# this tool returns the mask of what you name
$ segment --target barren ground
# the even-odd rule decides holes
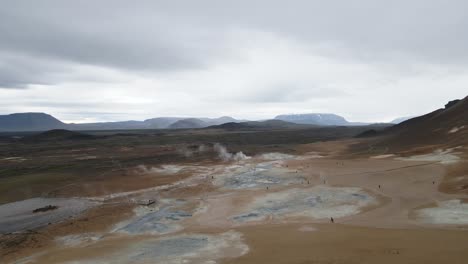
[[[41,171],[49,180],[33,180],[31,190],[21,186],[32,177],[39,177],[37,172],[23,173],[26,167],[34,168],[44,154],[29,156],[24,153],[13,153],[0,159],[4,173],[17,171],[18,177],[0,177],[10,187],[19,186],[19,194],[10,188],[2,196],[0,224],[17,216],[8,214],[7,203],[34,197],[78,197],[88,199],[97,205],[78,215],[31,230],[25,229],[0,236],[0,254],[4,263],[253,263],[465,263],[468,258],[468,223],[466,206],[468,173],[467,149],[463,145],[459,148],[424,151],[417,149],[400,153],[381,152],[353,153],[348,147],[358,142],[354,139],[295,144],[264,145],[238,144],[227,149],[232,152],[244,151],[250,158],[241,160],[220,160],[209,144],[204,152],[188,144],[157,146],[106,146],[114,151],[87,148],[44,150],[55,153],[59,158],[50,158],[56,167]],[[74,155],[85,157],[67,169],[59,167],[78,159]],[[76,167],[83,168],[83,177],[78,177]],[[107,163],[110,168],[96,168]],[[190,155],[181,150],[193,149]],[[22,154],[20,158],[8,159],[17,155]],[[64,178],[55,175],[71,175]],[[95,169],[86,169],[87,164]],[[42,214],[55,214],[51,211]]]

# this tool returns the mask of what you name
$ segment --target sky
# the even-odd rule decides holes
[[[268,119],[280,114],[301,113],[336,113],[351,121],[384,122],[399,117],[421,115],[442,107],[447,101],[468,96],[468,0],[330,0],[324,1],[226,0],[173,0],[169,1],[71,0],[12,1],[0,0],[0,114],[23,112],[46,112],[66,122],[84,122],[138,120],[161,116],[212,117],[227,116],[253,120]]]

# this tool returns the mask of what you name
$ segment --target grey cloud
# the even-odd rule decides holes
[[[331,87],[322,87],[318,84],[304,84],[296,83],[292,82],[282,82],[274,83],[261,87],[257,87],[237,96],[226,98],[226,100],[233,100],[242,102],[273,103],[304,102],[313,99],[321,99],[334,97],[334,99],[348,95],[345,91],[336,89]]]
[[[233,28],[245,28],[269,32],[273,32],[313,44],[334,45],[338,48],[345,49],[355,59],[381,59],[390,60],[402,57],[439,63],[465,63],[468,56],[468,51],[465,47],[468,43],[468,36],[464,33],[468,23],[468,17],[466,13],[468,2],[461,0],[414,0],[410,1],[402,0],[387,1],[383,0],[356,0],[352,1],[340,0],[321,1],[316,0],[276,1],[264,0],[224,1],[202,0],[200,1],[167,1],[159,6],[165,13],[177,15],[177,19],[195,21],[205,26],[214,24],[218,27]]]
[[[351,1],[272,1],[268,0],[246,1],[218,1],[214,0],[182,1],[67,1],[57,0],[29,1],[17,0],[3,3],[0,12],[0,52],[16,53],[29,56],[31,63],[39,66],[32,70],[21,67],[1,70],[0,87],[24,87],[31,83],[53,83],[48,78],[53,69],[43,69],[40,65],[52,60],[67,63],[88,64],[134,71],[162,72],[207,67],[214,62],[223,60],[228,55],[236,52],[226,38],[230,30],[242,29],[275,33],[312,45],[333,46],[332,55],[364,60],[412,60],[433,63],[451,63],[466,64],[468,57],[468,35],[464,32],[468,26],[468,17],[465,13],[468,8],[468,1],[419,0],[411,1],[396,0],[392,1],[365,0]]]
[[[8,54],[0,53],[0,88],[4,88],[21,89],[26,88],[30,84],[54,84],[54,77],[50,75],[50,72],[60,72],[65,69],[58,67],[52,63],[45,61],[37,60],[33,58]]]
[[[166,71],[205,67],[212,57],[222,53],[219,49],[213,48],[213,44],[222,42],[218,36],[200,31],[189,24],[185,25],[166,18],[157,12],[157,4],[150,9],[142,8],[132,13],[132,5],[121,6],[116,2],[111,1],[79,3],[60,1],[46,1],[42,2],[19,1],[2,4],[0,11],[0,53],[19,54],[24,57],[29,57],[30,66],[26,68],[15,68],[3,71],[0,82],[0,87],[11,88],[23,87],[29,84],[44,84],[45,75],[55,73],[54,69],[44,69],[41,65],[52,61],[67,64],[85,64],[134,71]],[[22,64],[21,60],[9,59],[16,65]]]
[[[102,28],[95,32],[91,31],[87,32],[71,30],[53,25],[46,25],[33,21],[21,24],[13,30],[7,27],[5,21],[0,21],[0,30],[3,36],[0,42],[0,48],[4,51],[15,52],[57,60],[69,61],[86,64],[107,66],[130,69],[143,69],[151,67],[163,69],[167,68],[191,66],[190,54],[178,53],[174,43],[163,43],[167,40],[153,41],[145,36],[143,32],[137,33],[138,28],[130,32],[119,32],[119,28]],[[102,26],[87,25],[98,28]]]

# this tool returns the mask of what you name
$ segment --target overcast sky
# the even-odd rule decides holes
[[[0,114],[19,112],[46,112],[68,122],[113,121],[168,116],[215,117],[225,115],[248,119],[264,119],[287,113],[336,113],[352,121],[388,121],[396,117],[420,115],[442,107],[447,101],[468,96],[468,1],[432,0],[292,1],[256,0],[117,1],[17,0],[0,0]]]

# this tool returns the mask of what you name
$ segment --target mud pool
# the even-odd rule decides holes
[[[423,222],[435,224],[449,224],[454,225],[459,224],[464,225],[468,225],[468,203],[463,203],[457,199],[439,202],[437,207],[426,208],[420,209],[416,211],[418,216]]]
[[[137,207],[135,210],[135,217],[129,220],[119,224],[115,231],[118,232],[122,232],[133,235],[146,234],[151,234],[155,235],[160,234],[166,234],[178,231],[184,229],[180,222],[188,218],[192,217],[192,211],[183,210],[179,208],[185,205],[185,201],[168,200],[155,207],[148,206]]]
[[[169,264],[188,263],[216,263],[215,261],[222,258],[231,257],[237,257],[248,253],[248,246],[243,243],[242,235],[234,231],[229,231],[224,233],[212,235],[202,234],[184,234],[167,237],[142,240],[109,255],[104,259],[92,259],[81,261],[79,263],[165,263]]]
[[[55,240],[58,245],[66,247],[72,247],[81,246],[94,243],[103,237],[102,236],[101,234],[93,233],[83,233],[85,234],[66,235],[68,236],[57,237]]]
[[[371,195],[359,188],[347,187],[335,187],[317,186],[311,188],[301,189],[295,188],[280,192],[273,193],[258,197],[245,209],[245,213],[233,216],[231,219],[237,222],[245,222],[288,217],[308,217],[316,219],[332,218],[338,218],[356,214],[364,207],[376,204],[377,200]]]
[[[307,180],[306,178],[296,171],[294,171],[281,167],[280,163],[276,162],[265,162],[252,166],[247,165],[245,166],[240,166],[236,169],[218,176],[215,182],[216,185],[221,186],[226,189],[250,189],[265,188],[274,185],[279,185],[300,184]]]
[[[137,216],[134,220],[132,220],[127,224],[116,230],[119,232],[125,232],[129,234],[135,235],[140,234],[165,234],[177,231],[183,228],[177,222],[192,216],[192,214],[181,210],[174,209],[173,207],[168,206],[160,209],[155,209],[155,211],[150,211],[145,214],[141,216]]]

